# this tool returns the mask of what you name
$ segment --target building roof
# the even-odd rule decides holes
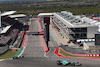
[[[60,20],[59,21],[59,22],[63,22],[65,24],[69,27],[73,27],[73,25],[64,19],[62,19],[64,18],[58,15],[59,14],[54,13],[54,17],[55,15],[54,20],[55,18]]]
[[[7,11],[9,12],[5,12],[1,14],[1,16],[5,16],[10,15],[15,13],[17,11]]]
[[[65,12],[60,12],[54,13],[54,17],[55,16],[60,20],[62,21],[63,19],[63,23],[67,25],[69,25],[67,26],[72,28],[73,27],[77,28],[75,27],[85,27],[94,26],[94,24],[90,23],[91,20],[90,19],[85,17],[86,18],[79,18],[71,14],[70,12],[64,11]],[[92,19],[92,21],[93,21],[93,20]],[[97,22],[97,21],[96,20],[96,22]]]
[[[6,33],[7,31],[11,26],[8,26],[4,28],[1,32],[2,33]]]
[[[76,16],[71,13],[72,12],[64,11],[60,11],[62,12],[50,13],[41,13],[37,15],[40,16],[47,16],[54,15],[54,19],[58,19],[60,21],[58,22],[63,22],[63,25],[64,23],[67,27],[71,28],[75,28],[86,27],[96,26],[100,25],[100,22],[99,22],[95,20],[93,20],[89,18],[82,16],[84,17],[78,16],[80,15]]]
[[[18,14],[16,15],[11,15],[8,17],[14,18],[23,17],[27,16],[23,14]]]
[[[7,44],[11,38],[10,36],[1,36],[0,39],[0,45],[4,45],[3,46],[7,45]]]
[[[53,15],[53,13],[39,13],[38,16],[48,16]]]

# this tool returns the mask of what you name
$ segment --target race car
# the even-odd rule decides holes
[[[62,65],[66,66],[67,65],[76,66],[80,66],[83,65],[78,62],[76,63],[74,62],[70,62],[66,60],[63,61],[57,60],[57,65]]]
[[[14,56],[13,59],[25,58],[24,57],[22,54],[21,56],[17,57],[19,56]]]

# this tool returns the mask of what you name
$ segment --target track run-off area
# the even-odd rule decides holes
[[[25,49],[23,52],[24,58],[14,59],[9,60],[5,60],[1,62],[0,63],[0,67],[64,67],[62,66],[58,66],[56,63],[57,60],[66,60],[75,62],[79,62],[82,63],[82,66],[79,67],[99,67],[100,65],[100,60],[90,59],[79,58],[67,57],[60,57],[56,55],[55,56],[55,51],[57,47],[57,46],[51,34],[50,36],[50,40],[49,44],[50,50],[48,53],[44,39],[42,35],[28,35],[28,39],[27,40],[26,45],[24,45]],[[36,19],[32,19],[29,27],[29,32],[36,32],[41,31],[41,26],[38,18],[34,18]],[[68,66],[66,67],[70,67],[72,66]]]

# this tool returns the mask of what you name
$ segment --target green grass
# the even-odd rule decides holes
[[[39,13],[44,13],[53,12],[68,11],[72,12],[74,14],[79,15],[83,13],[87,14],[91,13],[95,13],[98,14],[99,13],[100,15],[100,2],[99,4],[100,0],[98,3],[98,1],[96,2],[90,3],[92,4],[87,3],[81,4],[83,3],[77,3],[76,5],[76,2],[71,2],[67,1],[63,2],[40,2],[42,3],[38,2],[37,3],[31,2],[27,2],[23,3],[25,2],[20,3],[16,2],[12,3],[13,2],[9,3],[11,2],[7,3],[0,3],[0,9],[3,13],[5,11],[14,10],[18,12],[14,14],[21,14],[22,13],[28,15],[37,15]]]
[[[10,58],[14,56],[19,52],[17,51],[12,51],[8,50],[8,51],[0,56],[0,59],[5,59]]]
[[[84,57],[82,56],[77,56],[71,55],[67,53],[65,53],[61,48],[60,50],[60,54],[64,55],[65,56],[76,57]],[[93,58],[100,58],[100,57],[90,57]]]
[[[64,55],[65,56],[76,57],[81,57],[79,56],[74,56],[64,52],[61,48],[60,50],[60,54]]]
[[[15,51],[11,51],[9,50],[5,53],[1,55],[0,54],[0,59],[4,59],[11,58],[15,56],[18,56],[21,52],[23,48],[23,47],[21,47],[20,50]],[[22,39],[21,46],[22,46],[23,40]],[[24,40],[24,35],[23,38]]]

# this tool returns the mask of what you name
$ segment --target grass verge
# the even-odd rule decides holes
[[[5,59],[10,58],[14,56],[19,52],[17,51],[12,51],[8,50],[8,51],[0,56],[0,59]]]
[[[64,52],[61,48],[59,53],[65,56],[76,57],[84,57],[82,56],[74,56]],[[100,58],[100,57],[90,57],[93,58]]]
[[[61,48],[59,53],[65,56],[76,57],[81,57],[79,56],[74,56],[64,52]]]

